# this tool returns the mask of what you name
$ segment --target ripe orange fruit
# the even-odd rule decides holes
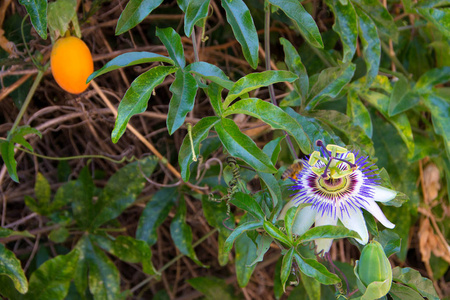
[[[89,86],[86,83],[88,76],[92,73],[94,69],[92,56],[88,47],[82,40],[76,37],[69,36],[67,37],[59,38],[53,46],[51,54],[51,70],[54,78],[60,87],[68,92],[76,94],[83,92]]]

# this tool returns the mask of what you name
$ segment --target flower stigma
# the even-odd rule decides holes
[[[312,226],[337,225],[338,220],[348,229],[355,231],[359,234],[360,239],[355,239],[361,244],[367,244],[369,236],[366,224],[363,216],[362,209],[370,213],[381,223],[386,227],[391,229],[395,227],[385,216],[376,202],[386,202],[395,198],[397,192],[380,186],[380,178],[374,165],[369,163],[368,156],[363,156],[337,145],[328,144],[326,147],[323,142],[319,140],[315,143],[321,151],[314,151],[307,160],[303,160],[303,169],[295,176],[290,178],[293,182],[291,190],[296,191],[291,201],[288,202],[281,213],[279,218],[283,218],[287,210],[291,207],[305,203],[312,204],[303,208],[299,211],[293,223],[292,232],[297,235],[302,235]],[[329,251],[333,238],[321,238],[315,240],[318,253],[324,254]]]

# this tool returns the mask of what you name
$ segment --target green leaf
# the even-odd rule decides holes
[[[232,247],[235,240],[243,233],[250,230],[254,230],[263,227],[263,222],[261,221],[250,221],[242,224],[235,228],[233,231],[226,240],[224,246],[224,251],[225,253],[229,253]]]
[[[347,115],[352,118],[354,124],[361,127],[369,138],[373,137],[372,136],[373,130],[372,122],[368,110],[360,100],[356,92],[352,90],[350,90],[347,95]]]
[[[295,247],[291,247],[283,257],[282,262],[280,277],[281,278],[281,282],[284,292],[285,290],[285,286],[289,276],[291,273],[292,262],[293,262]]]
[[[7,276],[13,281],[15,287],[20,293],[25,294],[28,290],[28,283],[23,270],[22,269],[20,261],[16,257],[12,251],[6,249],[4,245],[0,243],[0,275]]]
[[[450,75],[450,67],[444,67],[440,68],[437,68],[430,70],[421,76],[417,82],[414,88],[414,90],[418,91],[421,94],[430,92],[432,88],[436,85],[445,83],[449,81]]]
[[[239,127],[231,120],[224,118],[222,120],[214,125],[216,131],[223,145],[232,157],[233,156],[242,159],[257,171],[269,173],[275,173],[276,171],[268,156],[255,144],[253,140],[239,130]]]
[[[433,8],[418,8],[417,11],[425,18],[436,26],[438,30],[448,38],[450,38],[450,9],[448,8],[439,8],[441,9]]]
[[[107,249],[110,253],[116,256],[121,260],[131,263],[142,263],[144,273],[150,275],[154,275],[158,274],[158,272],[153,265],[151,260],[152,258],[152,253],[150,247],[146,242],[141,240],[137,240],[131,237],[127,236],[118,236],[114,241],[111,249]]]
[[[181,38],[178,33],[176,33],[174,29],[170,27],[166,28],[161,28],[156,27],[156,36],[159,38],[166,48],[170,57],[172,58],[176,65],[181,68],[185,68],[185,59],[183,46],[181,40]]]
[[[122,168],[111,176],[93,208],[95,215],[91,221],[90,228],[94,229],[100,226],[106,222],[117,217],[119,215],[136,200],[136,198],[141,192],[145,185],[146,181],[144,176],[149,177],[152,173],[157,164],[158,160],[155,157],[151,156],[144,159],[129,164]]]
[[[269,236],[263,235],[258,235],[256,241],[257,250],[256,251],[256,257],[249,266],[251,266],[255,265],[259,262],[262,262],[264,258],[265,253],[270,249],[271,244],[273,240],[274,239]]]
[[[112,140],[115,144],[124,133],[128,122],[133,115],[144,112],[147,108],[149,99],[154,88],[163,82],[166,76],[176,71],[179,68],[173,67],[157,66],[142,74],[133,81],[129,89],[128,89],[118,107],[118,114],[112,134]]]
[[[420,273],[416,270],[409,268],[405,268],[395,267],[392,271],[393,276],[393,280],[404,284],[412,288],[418,292],[424,297],[428,298],[430,300],[438,300],[439,298],[434,288],[432,281],[427,278],[422,277]]]
[[[327,285],[336,284],[341,281],[338,276],[334,274],[329,272],[325,266],[320,264],[317,260],[304,258],[295,250],[294,257],[301,272],[310,277],[314,278],[321,283]]]
[[[156,8],[164,1],[162,0],[130,0],[121,14],[117,23],[115,34],[119,35],[131,29],[137,25],[141,22]]]
[[[71,195],[72,201],[72,209],[74,217],[80,227],[87,228],[94,217],[93,200],[95,186],[92,178],[89,172],[89,166],[85,166],[81,171],[78,180],[70,184],[74,185],[73,194]]]
[[[17,143],[27,148],[31,151],[33,151],[33,149],[29,143],[24,139],[25,136],[29,134],[35,134],[42,138],[42,135],[40,131],[27,125],[22,126],[18,127],[13,132],[9,132],[8,135],[8,139],[12,142]]]
[[[270,222],[268,221],[264,221],[263,226],[265,231],[272,237],[285,244],[285,245],[292,246],[292,244],[288,236],[284,233],[278,228]]]
[[[243,234],[236,239],[235,248],[236,255],[235,256],[235,263],[236,275],[238,283],[240,287],[245,287],[248,283],[255,268],[256,268],[256,264],[252,264],[257,258],[257,249],[253,240],[249,238],[247,234]],[[246,221],[248,215],[245,215],[242,221]],[[261,238],[258,234],[257,241]]]
[[[203,140],[206,139],[210,130],[216,123],[220,121],[220,118],[216,117],[203,117],[192,129],[192,145],[190,140],[189,135],[186,135],[180,148],[179,153],[178,161],[180,166],[182,179],[186,182],[189,180],[190,174],[190,166],[193,161],[192,146],[193,148],[197,157],[200,152],[200,145]]]
[[[51,300],[63,299],[67,296],[69,289],[70,283],[73,277],[77,264],[80,253],[76,248],[67,255],[60,255],[43,263],[31,276],[29,286],[29,291],[26,298],[31,299],[53,299]]]
[[[313,18],[303,7],[299,1],[293,0],[269,0],[269,3],[281,9],[295,24],[306,41],[315,47],[320,48],[324,47],[320,33],[318,28]]]
[[[398,81],[394,85],[393,90],[390,97],[389,106],[389,110],[388,112],[389,116],[393,116],[405,111],[413,107],[419,103],[420,99],[419,94],[415,91],[411,91],[409,84],[409,82],[407,78],[399,74]]]
[[[157,240],[157,229],[164,221],[166,219],[178,196],[177,188],[163,188],[158,191],[154,194],[152,198],[147,204],[139,220],[138,226],[136,232],[136,238],[144,241],[150,246],[154,245]]]
[[[436,134],[441,135],[444,141],[444,145],[447,153],[447,158],[450,158],[450,104],[448,100],[442,98],[436,94],[429,94],[424,97],[425,103],[430,111],[432,116],[433,126]]]
[[[354,55],[356,51],[356,46],[358,34],[357,16],[352,4],[349,0],[345,4],[339,0],[327,0],[326,2],[333,12],[335,17],[335,22],[333,26],[333,30],[338,33],[341,39],[343,47],[343,63],[351,62]]]
[[[119,55],[107,63],[101,68],[93,73],[88,77],[87,82],[89,82],[93,79],[101,75],[111,71],[125,67],[141,64],[155,62],[163,62],[168,63],[173,65],[176,63],[170,58],[165,56],[150,52],[130,52]]]
[[[120,275],[116,267],[109,259],[107,255],[103,253],[103,251],[94,245],[93,246],[90,236],[86,235],[81,238],[76,247],[80,251],[80,255],[74,276],[74,282],[78,292],[82,295],[84,295],[89,284],[89,291],[91,292],[95,299],[101,299],[114,300],[119,299],[120,289]]]
[[[359,26],[359,35],[363,49],[363,56],[366,63],[366,67],[367,71],[365,81],[367,86],[370,86],[373,81],[378,73],[380,63],[381,53],[381,42],[379,38],[376,25],[364,11],[357,7],[354,8],[358,16]]]
[[[53,230],[52,230],[48,236],[50,240],[56,243],[62,243],[68,238],[70,234],[67,228],[65,227],[59,227]]]
[[[383,230],[375,240],[379,242],[382,246],[387,257],[389,257],[394,254],[400,251],[401,245],[401,240],[399,236],[394,232],[389,230]]]
[[[224,300],[232,300],[239,299],[233,294],[235,294],[234,290],[232,286],[227,284],[225,280],[214,277],[198,277],[192,278],[186,281],[195,289],[200,292],[205,296],[204,300],[213,300],[217,299]]]
[[[112,261],[109,259],[107,255],[102,252],[97,246],[93,246],[93,251],[89,255],[89,275],[88,279],[89,283],[89,290],[93,295],[95,299],[103,299],[112,300],[119,299],[120,289],[120,276],[119,272]]]
[[[251,214],[260,220],[264,220],[265,219],[265,215],[262,209],[255,199],[251,196],[242,192],[236,192],[230,202],[231,203],[241,209]]]
[[[301,281],[304,288],[310,300],[330,299],[330,297],[327,298],[325,295],[321,299],[321,283],[313,277],[310,277],[301,272],[300,273]]]
[[[222,7],[225,9],[227,21],[231,25],[234,35],[239,43],[241,44],[243,53],[245,58],[252,68],[256,69],[258,65],[258,58],[259,44],[258,37],[252,17],[248,8],[242,0],[221,0]]]
[[[300,124],[305,132],[307,134],[311,141],[316,141],[320,139],[326,144],[345,145],[338,136],[335,135],[332,129],[325,125],[320,122],[314,118],[301,115],[289,107],[283,109]]]
[[[423,300],[424,298],[417,292],[412,289],[412,288],[398,284],[394,282],[391,287],[389,293],[390,296],[395,300],[401,300],[405,299],[412,300]]]
[[[234,224],[235,222],[233,214],[230,211],[229,215],[227,205],[225,201],[221,201],[220,203],[214,202],[209,200],[207,195],[202,195],[202,203],[203,213],[209,225],[219,230],[218,245],[219,243],[218,252],[218,260],[220,265],[224,266],[228,263],[229,257],[229,253],[224,251],[224,246],[226,238],[227,239],[231,232],[230,228],[234,228]]]
[[[312,109],[323,100],[328,97],[332,99],[339,95],[342,89],[349,83],[353,76],[355,71],[356,67],[353,63],[348,63],[338,67],[332,67],[324,70],[320,73],[316,83],[312,87],[309,95],[309,99],[307,107],[307,111]]]
[[[196,82],[193,76],[189,72],[184,72],[180,69],[176,71],[175,79],[170,87],[170,91],[172,92],[172,97],[169,104],[169,109],[167,119],[167,126],[169,134],[172,135],[177,129],[183,125],[185,119],[187,114],[193,109],[196,95],[198,87]]]
[[[75,16],[76,18],[76,14],[77,0],[56,0],[58,1],[48,3],[48,12],[47,14],[49,31],[50,31],[52,39],[55,40],[60,36],[64,36],[66,32],[69,28],[70,23]]]
[[[185,201],[183,197],[179,197],[179,202],[176,213],[171,223],[170,228],[170,232],[173,240],[176,246],[181,253],[191,258],[194,262],[200,266],[204,266],[198,259],[195,253],[194,249],[192,245],[192,230],[190,226],[186,222],[186,216],[187,210]]]
[[[6,140],[0,140],[0,152],[4,163],[7,169],[9,175],[12,180],[18,183],[19,181],[17,171],[17,163],[14,157],[15,154],[14,149],[14,143]]]
[[[260,178],[264,183],[269,191],[270,195],[271,195],[272,199],[273,208],[277,207],[277,205],[283,201],[281,189],[279,184],[275,177],[271,174],[258,172],[257,173]],[[270,221],[274,221],[272,218]]]
[[[227,116],[231,114],[244,114],[252,116],[261,120],[268,124],[275,129],[280,129],[292,134],[303,153],[311,153],[311,142],[299,123],[280,108],[268,102],[255,98],[248,98],[236,102],[236,103],[229,107],[224,111],[223,116]]]
[[[359,95],[371,104],[387,118],[390,122],[397,130],[402,139],[407,146],[409,150],[408,157],[411,158],[414,154],[414,144],[412,130],[411,125],[408,118],[405,114],[401,114],[391,117],[388,116],[389,104],[389,98],[385,94],[367,90],[359,93]]]
[[[398,38],[398,31],[393,18],[387,9],[383,6],[381,2],[377,0],[351,0],[356,8],[357,6],[366,13],[372,19],[375,24],[377,29],[380,34],[387,39],[392,39],[395,43]]]
[[[252,73],[239,79],[232,87],[224,101],[223,107],[227,108],[232,101],[241,96],[253,90],[259,89],[259,88],[271,85],[278,82],[292,82],[298,78],[296,75],[288,71],[275,71],[271,70],[258,73]]]
[[[216,115],[221,117],[222,115],[222,95],[223,87],[213,82],[208,85],[208,86],[204,91],[207,95],[213,108]]]
[[[234,82],[230,80],[220,68],[214,65],[210,64],[206,62],[195,62],[188,65],[184,70],[184,71],[193,73],[203,78],[211,81],[229,90],[233,87]]]
[[[301,58],[298,53],[294,46],[286,39],[280,37],[280,43],[283,47],[284,52],[285,56],[285,62],[288,68],[288,70],[298,76],[298,79],[293,82],[295,90],[301,95],[302,99],[306,100],[309,90],[309,78],[306,69],[301,60]]]
[[[350,238],[361,239],[358,233],[347,228],[343,226],[327,225],[322,226],[317,226],[310,229],[297,239],[296,244],[304,243],[315,240],[321,238],[327,238],[338,239],[350,237]]]
[[[16,231],[6,228],[0,227],[0,238],[5,238],[11,236],[22,236],[27,237],[34,238],[34,235],[33,235],[27,231]]]
[[[374,153],[373,143],[371,139],[367,136],[362,128],[354,125],[349,117],[337,111],[329,110],[321,110],[309,114],[313,117],[337,130],[341,131],[351,142],[347,143],[348,144],[355,143],[365,150],[369,155],[373,156],[375,152]]]
[[[271,142],[266,143],[264,147],[263,148],[263,152],[269,156],[270,156],[272,163],[275,165],[278,160],[278,157],[281,150],[281,142],[283,141],[284,137],[285,136],[280,136],[275,139],[270,141]]]
[[[47,39],[47,0],[19,0],[19,3],[25,6],[27,12],[30,16],[31,22],[33,26],[37,32],[44,40]]]
[[[50,195],[51,191],[49,181],[42,175],[39,171],[36,177],[36,180],[34,189],[36,197],[38,201],[39,205],[40,208],[45,210],[46,205],[48,208],[50,201]]]
[[[210,2],[210,0],[190,0],[186,10],[184,25],[185,33],[187,37],[190,37],[195,24],[199,21],[205,19],[208,15],[208,9]]]

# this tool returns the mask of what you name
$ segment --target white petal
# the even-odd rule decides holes
[[[374,201],[367,201],[367,203],[364,203],[364,204],[363,208],[367,210],[370,213],[380,222],[386,227],[391,229],[395,227],[395,224],[391,223],[385,216],[384,214],[379,207]]]
[[[322,251],[322,254],[326,253],[330,250],[333,240],[334,239],[326,238],[322,238],[320,239],[316,239],[315,242],[317,248],[316,249],[317,253],[321,253]],[[326,214],[322,215],[318,213],[319,214],[316,214],[315,226],[334,225],[338,224],[337,223],[337,219],[330,217]]]
[[[375,201],[382,202],[386,202],[391,200],[394,199],[397,193],[396,191],[384,187],[378,186],[372,187],[374,190],[374,195],[371,199]]]
[[[311,208],[311,206],[307,206],[307,207],[302,208],[298,213],[294,221],[292,228],[292,232],[297,235],[301,235],[305,233],[312,225],[315,221],[316,211]]]
[[[317,253],[321,253],[322,255],[328,252],[329,252],[330,249],[333,242],[333,239],[325,238],[319,238],[321,239],[317,239],[313,242],[315,242],[316,248]]]
[[[361,244],[367,244],[369,236],[365,221],[362,213],[360,209],[352,210],[354,209],[349,208],[348,210],[349,214],[348,216],[346,212],[343,213],[343,217],[339,216],[340,219],[344,226],[349,229],[355,231],[360,235],[361,239],[355,239]],[[372,201],[367,201],[373,203],[375,203]]]
[[[322,216],[321,213],[317,213],[315,217],[315,226],[334,225],[338,224],[337,223],[337,218],[331,217],[326,213]]]

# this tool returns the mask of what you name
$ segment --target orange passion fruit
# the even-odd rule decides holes
[[[88,47],[82,40],[76,37],[69,36],[67,37],[59,38],[53,46],[51,54],[51,70],[54,78],[60,87],[70,93],[77,94],[86,90],[89,84],[85,84],[87,79],[94,69],[92,56]]]

